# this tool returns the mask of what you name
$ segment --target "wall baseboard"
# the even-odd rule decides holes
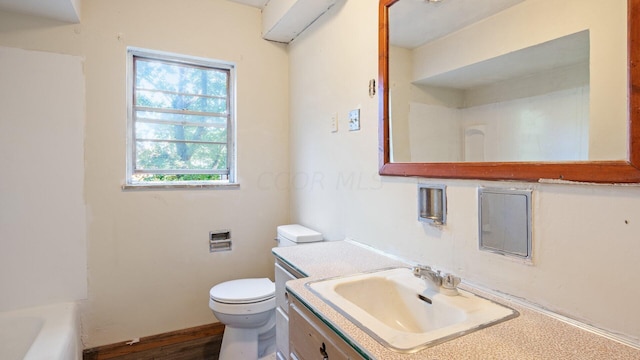
[[[220,349],[224,328],[223,323],[215,323],[141,338],[139,342],[130,345],[124,342],[95,347],[83,351],[83,360],[127,360],[132,359],[141,360],[152,359],[156,360],[163,359],[179,360],[212,359],[217,359]]]

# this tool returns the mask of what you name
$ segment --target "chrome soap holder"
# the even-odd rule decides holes
[[[418,221],[429,223],[431,225],[442,225],[446,223],[446,188],[444,185],[418,184]]]

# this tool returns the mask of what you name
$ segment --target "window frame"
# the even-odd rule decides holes
[[[219,188],[238,187],[237,175],[236,102],[236,67],[234,63],[218,60],[134,47],[127,47],[127,77],[126,81],[127,111],[126,158],[126,177],[125,184],[121,186],[123,190],[131,189],[192,188]],[[163,181],[151,181],[147,182],[134,180],[136,161],[136,144],[134,107],[135,85],[135,57],[193,66],[225,70],[229,72],[228,87],[228,108],[229,114],[227,118],[227,161],[229,172],[226,180],[211,180]],[[168,170],[165,174],[171,174],[172,170]]]

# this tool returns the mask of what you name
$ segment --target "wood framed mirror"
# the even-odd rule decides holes
[[[592,117],[600,117],[600,125],[584,131],[588,139],[582,153],[598,152],[594,149],[603,143],[603,137],[597,138],[597,131],[610,128],[606,122],[617,123],[624,133],[616,136],[607,136],[607,140],[619,148],[616,155],[609,157],[585,155],[584,159],[570,154],[566,159],[543,158],[531,160],[526,157],[514,159],[494,160],[489,156],[485,158],[469,151],[473,145],[473,133],[483,133],[483,126],[467,121],[464,125],[456,124],[453,132],[462,139],[440,141],[447,144],[456,143],[454,151],[462,159],[450,160],[445,157],[433,161],[421,159],[412,161],[393,154],[393,142],[400,143],[392,128],[392,120],[390,99],[397,80],[393,78],[394,71],[390,71],[390,46],[390,33],[391,21],[398,23],[397,16],[389,15],[396,5],[412,2],[422,6],[431,6],[433,11],[439,11],[437,7],[445,8],[447,2],[465,2],[460,0],[379,0],[379,174],[389,176],[410,176],[432,178],[536,181],[564,181],[598,183],[640,183],[640,65],[640,29],[638,25],[640,10],[640,0],[613,0],[626,8],[626,19],[621,37],[626,33],[626,41],[619,46],[626,53],[620,66],[614,67],[625,76],[617,91],[615,101],[618,105],[610,111],[598,106],[612,102],[600,100],[602,96],[613,88],[601,89],[598,78],[615,78],[598,69],[598,59],[610,57],[609,54],[599,55],[595,52],[603,49],[595,40],[602,42],[603,35],[588,27],[583,33],[594,41],[586,44],[586,51],[590,54],[592,63],[587,62],[586,68],[587,76],[587,90],[586,101],[587,123],[594,121]],[[524,5],[541,4],[552,7],[559,2],[552,0],[512,0],[507,10],[513,11]],[[578,31],[556,42],[540,41],[538,46],[532,46],[527,49],[549,48],[572,39],[584,38]],[[423,143],[438,144],[441,134],[434,130],[429,130],[428,134],[418,139]],[[432,76],[430,86],[448,76],[453,82],[464,83],[453,71],[442,76]],[[413,72],[410,82],[419,85],[427,80],[415,76],[417,60],[409,64]],[[532,52],[520,52],[504,49],[500,51],[527,58],[535,58]],[[554,82],[558,77],[554,72],[549,72],[539,82]],[[506,67],[499,61],[507,57],[495,56],[497,65],[483,66],[494,69]],[[459,49],[469,47],[473,50],[473,45],[468,42],[457,42],[452,47]],[[471,66],[463,66],[467,73],[477,73],[482,66]],[[510,136],[512,142],[526,142],[521,135]],[[538,148],[547,149],[557,145],[538,144]],[[439,63],[454,63],[459,59],[454,57]],[[565,137],[559,136],[559,146],[566,145]],[[593,19],[600,16],[597,9],[590,14]],[[438,39],[455,37],[436,33]],[[464,20],[457,19],[461,26],[469,26]],[[555,129],[553,135],[544,135],[549,138],[558,137]],[[568,52],[554,48],[553,53]],[[469,134],[469,141],[465,143],[465,134]],[[486,65],[490,61],[480,61],[481,65]],[[452,87],[445,80],[445,88]],[[481,145],[481,149],[487,149],[488,145]],[[599,1],[602,7],[610,6]],[[543,26],[528,30],[533,32]],[[422,51],[428,55],[436,52]],[[408,24],[416,21],[400,21]],[[435,49],[443,49],[441,43]],[[491,144],[503,142],[491,140]],[[529,137],[528,129],[523,132]],[[554,155],[562,152],[554,150]],[[517,91],[507,90],[510,94]],[[600,70],[605,67],[600,63]],[[499,109],[506,108],[500,104]],[[478,29],[472,32],[481,33]],[[452,111],[459,112],[460,108]],[[486,25],[486,21],[479,22]],[[484,77],[497,77],[492,75]]]

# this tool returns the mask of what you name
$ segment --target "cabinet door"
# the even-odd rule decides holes
[[[289,340],[288,329],[289,331],[288,317],[287,313],[289,308],[288,303],[288,295],[286,291],[286,281],[293,280],[302,275],[300,274],[290,267],[276,259],[275,268],[276,308],[276,338],[277,356],[279,360],[289,360]]]
[[[296,279],[295,275],[292,274],[286,269],[276,262],[275,265],[275,270],[276,306],[282,308],[286,315],[288,311],[288,302],[286,290],[286,283],[287,281]]]
[[[280,360],[288,360],[287,354],[289,354],[289,319],[286,313],[280,307],[276,307],[276,340],[277,354]]]
[[[295,301],[291,301],[289,310],[290,342],[290,352],[291,359],[308,360],[336,360],[363,359],[349,345],[340,338],[314,315]]]

